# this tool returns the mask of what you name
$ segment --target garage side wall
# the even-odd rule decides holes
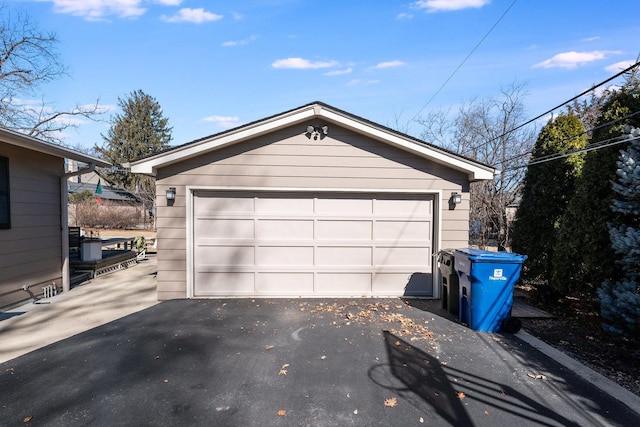
[[[9,174],[9,190],[11,225],[10,229],[0,229],[0,304],[0,308],[29,298],[29,294],[20,288],[24,285],[30,286],[35,295],[41,293],[43,285],[51,285],[54,281],[57,287],[61,287],[61,233],[60,200],[60,177],[64,170],[63,159],[35,152],[0,142],[0,156],[8,158]]]
[[[158,298],[162,300],[187,297],[187,237],[187,186],[219,188],[280,188],[308,190],[313,189],[334,189],[340,191],[361,190],[441,193],[440,208],[435,220],[440,222],[441,235],[433,237],[440,247],[462,247],[468,245],[468,181],[465,174],[429,161],[383,143],[365,137],[331,123],[312,123],[316,125],[329,125],[328,136],[316,139],[306,136],[306,123],[210,152],[160,169],[157,174]],[[463,192],[463,203],[450,211],[448,200],[453,191]],[[176,201],[168,207],[164,192],[170,187],[176,187]]]

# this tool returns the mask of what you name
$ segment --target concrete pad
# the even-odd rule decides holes
[[[59,294],[51,298],[40,300],[38,304],[28,303],[3,312],[4,320],[0,321],[0,363],[7,361],[24,354],[43,347],[157,304],[155,273],[157,269],[157,260],[153,255],[133,267],[93,279],[64,293]]]

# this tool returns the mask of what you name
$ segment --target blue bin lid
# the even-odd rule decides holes
[[[455,250],[455,255],[459,254],[466,257],[470,260],[476,262],[487,262],[510,263],[523,263],[527,256],[508,252],[497,252],[487,251],[471,248],[460,248]]]

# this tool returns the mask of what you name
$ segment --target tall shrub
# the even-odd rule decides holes
[[[528,255],[522,277],[533,279],[544,279],[550,276],[553,256],[553,249],[557,239],[561,219],[571,196],[575,191],[576,179],[580,172],[584,161],[584,154],[574,154],[555,159],[549,156],[561,155],[584,148],[587,142],[584,126],[576,115],[569,113],[558,116],[545,125],[538,136],[528,167],[513,229],[512,240],[512,249],[516,252]]]
[[[607,223],[618,223],[620,214],[609,209],[614,198],[610,183],[616,179],[617,162],[619,150],[625,148],[625,144],[612,145],[623,135],[625,125],[640,126],[640,115],[632,115],[640,110],[640,97],[638,91],[638,77],[631,74],[621,89],[613,92],[605,103],[591,142],[592,147],[596,149],[588,153],[573,196],[564,214],[554,252],[551,282],[552,286],[561,292],[595,298],[598,289],[605,280],[619,280],[621,274],[615,263],[617,256],[611,245]]]

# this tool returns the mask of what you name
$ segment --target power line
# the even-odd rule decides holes
[[[488,141],[461,153],[463,155],[469,151],[477,149],[482,147],[519,129],[537,120],[571,102],[607,83],[626,73],[640,65],[640,61],[639,61],[609,78],[586,90],[570,99],[547,111],[531,119],[526,122],[511,129],[498,136],[493,138]]]
[[[594,131],[614,124],[637,115],[640,114],[640,110],[622,117],[602,124],[594,127],[581,133],[569,136],[558,142],[560,144],[566,141],[576,138]],[[511,158],[500,161],[499,164],[502,164],[524,157],[533,153],[533,149],[525,153],[520,154]],[[559,153],[549,154],[551,155],[541,157],[535,160],[543,159],[550,156],[554,156]],[[597,142],[593,144],[597,144]]]
[[[530,162],[526,165],[515,166],[505,170],[503,172],[516,170],[538,164],[540,164],[563,158],[573,155],[609,147],[623,143],[640,139],[640,137],[627,138],[625,134],[608,140],[597,142],[581,149],[575,150],[562,154],[546,156],[537,160]]]
[[[496,27],[504,17],[515,4],[518,0],[514,0],[510,5],[500,17],[482,38],[451,74],[416,114],[412,117],[411,121],[415,120],[418,115],[425,109],[442,90],[460,69]]]

